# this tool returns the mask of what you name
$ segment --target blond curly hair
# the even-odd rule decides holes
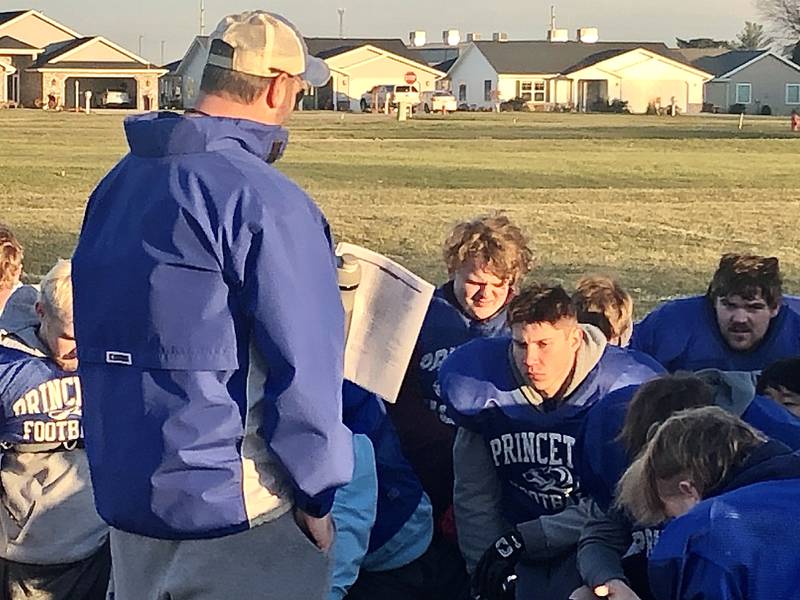
[[[8,290],[14,287],[22,274],[23,248],[19,241],[10,229],[5,225],[0,222],[0,289]]]
[[[458,223],[447,237],[443,245],[443,255],[450,277],[469,260],[475,261],[476,265],[489,271],[498,277],[509,282],[515,289],[532,267],[534,260],[533,253],[522,230],[511,221],[507,216],[498,214],[480,216],[471,220]]]

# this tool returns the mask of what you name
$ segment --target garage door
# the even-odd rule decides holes
[[[660,100],[660,104],[665,107],[671,104],[672,97],[682,113],[686,113],[688,100],[688,82],[681,80],[668,81],[662,80],[622,80],[620,93],[622,100],[627,100],[629,110],[634,113],[645,113],[649,104]]]

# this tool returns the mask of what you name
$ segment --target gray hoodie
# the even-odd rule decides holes
[[[500,506],[502,500],[501,485],[487,444],[482,435],[459,427],[454,446],[454,507],[460,548],[467,564],[468,571],[472,572],[486,549],[510,529],[511,525],[503,519]],[[579,537],[581,528],[586,519],[586,502],[566,507],[561,513],[543,517],[517,526],[522,534],[526,545],[526,552],[530,558],[551,557],[563,548],[575,546]],[[579,350],[572,382],[565,394],[566,398],[577,389],[601,358],[607,344],[606,338],[599,329],[590,325],[580,325],[584,331],[584,342]],[[542,403],[541,397],[531,386],[521,386],[522,394],[534,408]]]
[[[29,564],[50,564],[74,562],[90,556],[106,541],[108,528],[96,512],[86,454],[84,449],[47,451],[43,444],[37,446],[19,445],[3,451],[0,464],[0,557],[13,561]],[[13,377],[23,377],[28,373],[37,374],[41,372],[29,357],[46,361],[47,350],[37,336],[38,319],[32,307],[38,294],[31,286],[22,286],[11,296],[0,319],[0,350],[10,347],[29,356],[0,366],[0,383],[4,370],[15,369]],[[6,389],[0,385],[0,401],[6,412],[15,398],[6,397]]]

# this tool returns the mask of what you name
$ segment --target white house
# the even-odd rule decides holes
[[[362,95],[378,84],[403,84],[407,75],[413,74],[420,91],[434,90],[436,81],[444,76],[443,72],[427,65],[415,51],[408,49],[401,39],[306,38],[309,53],[324,60],[331,70],[332,76],[330,82],[324,87],[310,91],[303,104],[304,108],[311,108],[360,111],[360,102]],[[209,49],[209,38],[205,36],[196,36],[180,63],[170,76],[171,80],[162,84],[162,89],[168,84],[174,86],[179,76],[182,101],[185,108],[194,107]]]
[[[447,73],[447,78],[459,102],[479,108],[489,108],[496,102],[522,98],[535,110],[549,110],[559,106],[590,110],[598,102],[606,103],[618,99],[627,102],[630,112],[644,113],[650,104],[668,105],[674,103],[683,114],[700,112],[703,101],[703,85],[712,75],[686,62],[683,56],[659,43],[613,42],[479,41],[468,45]]]
[[[800,66],[789,60],[771,51],[760,50],[756,51],[731,51],[717,56],[700,58],[693,64],[715,75],[714,79],[705,84],[705,101],[715,111],[727,112],[735,105],[740,105],[749,114],[761,114],[788,115],[793,110],[800,110]]]

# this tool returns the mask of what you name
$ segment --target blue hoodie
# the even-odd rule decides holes
[[[131,533],[165,539],[203,539],[242,531],[286,513],[294,503],[317,517],[329,512],[335,489],[350,479],[353,468],[352,434],[341,422],[343,319],[328,225],[318,208],[299,187],[267,163],[279,156],[287,140],[284,129],[244,120],[159,113],[125,120],[130,151],[101,182],[90,198],[73,263],[75,327],[86,403],[84,428],[98,511],[109,524]]]
[[[800,314],[797,310],[798,302],[793,298],[786,298],[777,316],[772,319],[764,339],[751,351],[736,351],[729,346],[720,332],[714,309],[706,296],[696,296],[669,301],[657,308],[635,326],[630,347],[650,355],[663,365],[670,373],[680,370],[694,371],[709,368],[731,371],[757,371],[780,359],[800,355]]]
[[[768,442],[755,450],[718,490],[710,494],[686,514],[671,521],[664,529],[650,559],[649,570],[651,587],[657,600],[691,600],[705,598],[717,600],[785,600],[797,598],[800,590],[800,556],[797,551],[797,541],[800,535],[800,457],[778,442]]]

